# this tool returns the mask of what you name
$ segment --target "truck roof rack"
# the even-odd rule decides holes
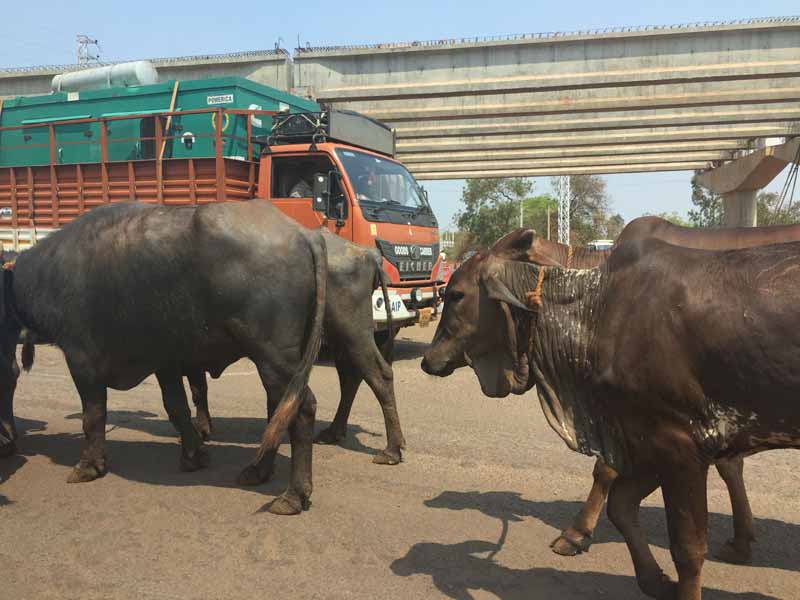
[[[393,157],[395,153],[395,136],[394,131],[382,123],[353,111],[333,110],[319,112],[310,112],[290,114],[282,113],[273,116],[271,136],[254,138],[256,142],[268,146],[303,143],[317,144],[327,141],[335,141],[363,148]]]

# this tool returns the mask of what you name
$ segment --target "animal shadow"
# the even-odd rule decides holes
[[[435,586],[447,597],[459,600],[472,600],[476,591],[487,592],[502,600],[576,600],[586,598],[588,591],[601,598],[628,599],[642,598],[633,577],[596,572],[563,572],[550,568],[514,569],[499,564],[490,557],[498,552],[498,544],[481,540],[468,540],[454,544],[444,544],[428,542],[417,543],[401,558],[391,563],[390,568],[395,575],[405,577],[421,574],[430,576]],[[709,600],[774,600],[773,597],[755,593],[734,593],[705,588],[703,598]]]
[[[266,425],[266,419],[239,417],[212,417],[213,426],[212,441],[227,444],[253,444],[259,441]],[[107,415],[107,424],[112,428],[119,427],[138,431],[157,437],[177,439],[177,433],[169,421],[160,415],[147,411],[119,410],[121,411],[109,411]],[[367,430],[357,425],[350,424],[347,430],[347,437],[337,445],[349,450],[370,455],[374,455],[380,452],[380,448],[373,448],[362,443],[357,436],[361,434],[374,438],[382,438],[383,434]],[[327,428],[331,423],[324,420],[316,420],[316,431]],[[65,418],[80,420],[82,417],[81,413],[72,413]]]
[[[528,518],[535,518],[560,531],[569,525],[584,503],[573,501],[536,501],[524,499],[519,492],[502,491],[478,492],[445,491],[438,496],[423,503],[430,508],[453,510],[475,510],[489,517],[501,521],[501,532],[498,544],[504,543],[509,524]],[[757,541],[754,545],[752,566],[775,568],[793,571],[800,571],[800,557],[795,550],[800,544],[800,525],[772,519],[754,517],[754,524]],[[660,507],[643,506],[640,510],[640,521],[647,534],[650,543],[668,549],[669,543],[664,510]],[[707,560],[715,562],[714,551],[722,546],[732,535],[732,520],[729,514],[709,513],[709,549]],[[624,542],[623,538],[603,514],[594,533],[593,548],[609,542]]]

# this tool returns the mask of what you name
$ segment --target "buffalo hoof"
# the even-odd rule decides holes
[[[303,511],[307,510],[310,506],[310,500],[305,497],[301,497],[295,494],[285,493],[274,500],[267,510],[272,514],[288,516],[299,514]]]
[[[575,556],[588,551],[592,543],[592,539],[591,535],[584,534],[572,528],[568,528],[561,533],[550,545],[551,550],[555,553],[562,556]]]
[[[333,429],[333,427],[329,427],[321,431],[316,437],[314,441],[319,444],[337,444],[344,440],[347,435],[343,432],[338,432]]]
[[[106,473],[106,468],[104,463],[99,461],[94,463],[86,463],[82,462],[75,466],[67,479],[67,483],[79,483],[88,482],[103,477]]]
[[[273,473],[273,467],[264,467],[257,465],[249,465],[241,471],[237,478],[237,484],[244,486],[256,486],[266,482],[270,479]]]
[[[372,461],[374,464],[391,465],[396,465],[402,462],[402,455],[400,450],[393,450],[385,449],[374,456]]]
[[[198,448],[192,456],[190,457],[182,455],[180,460],[179,467],[181,471],[188,472],[192,472],[209,466],[210,462],[210,456],[208,452],[205,448]]]
[[[734,538],[727,541],[719,550],[714,553],[714,557],[724,562],[740,565],[750,564],[752,557],[750,540],[739,540]]]
[[[15,442],[3,437],[3,439],[0,443],[0,458],[5,458],[11,456],[15,454],[17,450]]]
[[[200,419],[198,418],[193,421],[193,426],[204,442],[211,440],[211,436],[213,429],[212,425],[210,420]]]

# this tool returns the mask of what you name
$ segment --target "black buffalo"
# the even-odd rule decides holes
[[[328,428],[320,432],[316,439],[318,443],[330,444],[337,443],[344,439],[352,403],[362,380],[366,381],[378,400],[383,413],[387,435],[387,447],[373,458],[373,463],[397,465],[402,459],[402,450],[405,445],[396,405],[393,382],[392,360],[393,328],[384,272],[380,264],[380,256],[377,252],[345,240],[323,229],[328,255],[327,297],[324,323],[325,343],[333,353],[340,384],[341,398],[334,420]],[[197,412],[196,425],[203,438],[208,440],[212,431],[212,422],[208,406],[207,382],[203,371],[186,373]],[[387,332],[381,332],[383,340],[376,341],[372,309],[372,292],[378,286],[382,289],[388,317]],[[268,473],[252,474],[261,479],[268,477]]]
[[[326,296],[327,260],[324,238],[317,232],[304,229],[267,202],[255,200],[195,207],[159,207],[134,202],[98,208],[64,227],[19,256],[13,269],[4,271],[5,284],[1,371],[9,371],[19,328],[25,327],[34,338],[48,340],[61,348],[82,401],[85,444],[80,461],[69,477],[70,482],[90,481],[106,473],[105,436],[107,389],[131,389],[152,373],[157,376],[168,416],[182,438],[182,469],[191,470],[207,465],[208,455],[191,422],[181,374],[202,369],[218,377],[227,366],[245,356],[255,363],[274,413],[255,463],[242,472],[246,481],[272,463],[283,431],[289,428],[292,450],[292,476],[288,491],[270,507],[272,511],[292,515],[308,506],[311,489],[311,448],[316,401],[306,382],[320,345]],[[7,383],[0,399],[7,404]]]
[[[454,273],[448,285],[442,318],[421,366],[428,373],[444,376],[467,364],[475,371],[484,393],[495,398],[536,388],[546,419],[572,450],[600,457],[619,474],[609,493],[608,514],[627,542],[641,589],[654,598],[699,599],[707,536],[706,476],[711,462],[770,449],[800,447],[800,421],[796,406],[800,385],[800,331],[795,301],[800,290],[800,243],[719,252],[685,249],[651,239],[619,245],[598,269],[568,270],[503,259],[488,251],[475,256]],[[680,581],[671,583],[653,558],[637,518],[640,501],[661,486],[667,515],[671,552]]]

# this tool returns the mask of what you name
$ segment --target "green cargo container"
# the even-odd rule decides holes
[[[43,165],[50,163],[49,122],[169,111],[175,81],[152,85],[77,92],[57,92],[46,96],[20,97],[5,100],[0,115],[0,167],[11,166]],[[201,80],[180,81],[174,111],[185,111],[201,109],[249,109],[275,111],[312,112],[321,110],[317,103],[238,77],[227,77]],[[177,136],[165,146],[164,158],[214,157],[214,119],[212,113],[173,116],[167,136]],[[109,121],[108,126],[108,161],[151,159],[156,155],[154,142],[135,139],[154,136],[154,119],[143,118]],[[56,162],[62,164],[100,162],[100,124],[96,123],[66,123],[55,126]],[[256,156],[247,157],[247,115],[227,115],[223,119],[224,141],[223,154],[227,157],[255,160]],[[252,135],[266,135],[271,124],[269,116],[252,116]],[[39,126],[22,130],[1,130],[8,127],[33,124]],[[191,144],[184,143],[182,137],[191,138]]]

